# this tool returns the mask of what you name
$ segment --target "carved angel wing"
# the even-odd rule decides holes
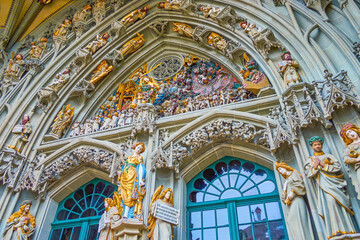
[[[123,210],[121,206],[121,197],[117,191],[115,191],[113,197],[114,204],[118,210],[120,217],[122,217],[122,210]]]
[[[148,231],[149,229],[148,238],[151,240],[153,240],[153,233],[155,225],[156,219],[153,215],[152,212],[152,205],[158,200],[163,189],[163,185],[160,185],[155,191],[152,197],[149,209],[148,224]]]

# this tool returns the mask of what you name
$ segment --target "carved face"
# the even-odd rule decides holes
[[[314,142],[313,142],[311,146],[314,151],[317,152],[321,152],[322,150],[322,143],[320,141],[316,141]]]
[[[109,207],[109,205],[107,201],[104,201],[104,207],[107,208]]]
[[[27,204],[24,209],[24,212],[28,213],[30,211],[31,205],[29,204]]]
[[[360,136],[356,133],[358,132],[356,132],[351,129],[350,129],[346,131],[346,135],[349,139],[353,140],[357,140],[359,137]]]
[[[285,55],[284,53],[283,60],[292,60],[292,57],[290,53],[286,53]]]
[[[170,199],[171,193],[170,191],[167,191],[165,195],[165,199]]]
[[[137,147],[136,145],[135,152],[139,154],[139,152],[140,154],[143,148],[142,145],[138,145]]]
[[[288,175],[288,171],[284,168],[280,167],[278,168],[278,172],[282,174],[283,175]]]

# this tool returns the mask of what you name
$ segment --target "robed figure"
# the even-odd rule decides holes
[[[306,176],[312,180],[316,187],[317,195],[317,207],[318,213],[325,223],[327,235],[330,239],[332,237],[349,233],[356,233],[350,217],[354,214],[350,207],[349,198],[345,190],[346,182],[342,173],[340,163],[332,154],[325,154],[322,150],[323,138],[315,136],[310,139],[309,143],[314,151],[314,155],[308,158],[304,165]]]
[[[288,225],[289,229],[290,239],[304,240],[313,239],[314,237],[308,212],[307,207],[305,201],[303,197],[306,193],[304,183],[301,174],[296,170],[285,163],[280,163],[276,162],[275,165],[278,172],[286,179],[283,188],[283,192],[281,195],[282,202],[287,206],[287,220],[292,223]]]
[[[104,202],[105,210],[100,219],[99,224],[98,233],[99,231],[99,240],[114,240],[116,239],[115,235],[115,231],[111,229],[112,227],[113,222],[120,220],[121,218],[120,214],[115,202],[110,198],[105,198]]]
[[[118,191],[121,197],[122,206],[124,210],[123,217],[126,218],[137,218],[141,220],[143,216],[142,211],[142,201],[145,194],[145,180],[146,172],[145,167],[143,164],[143,158],[141,155],[145,150],[145,145],[141,142],[132,145],[133,152],[127,159],[124,164],[121,168],[119,175],[118,181],[119,185]]]

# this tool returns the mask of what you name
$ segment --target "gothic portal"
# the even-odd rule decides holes
[[[360,14],[360,0],[77,0],[0,0],[0,239],[11,240],[78,240],[293,240],[360,239]]]

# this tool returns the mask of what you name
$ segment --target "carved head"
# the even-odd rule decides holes
[[[30,200],[27,200],[23,201],[20,205],[20,211],[27,213],[29,212],[31,207],[32,203]]]
[[[240,27],[243,29],[245,29],[248,24],[247,21],[244,21],[240,23]]]
[[[87,11],[91,11],[92,8],[90,4],[86,4],[88,5],[84,5],[83,10]]]
[[[161,9],[165,8],[165,2],[161,2],[157,4],[157,6],[160,10]]]
[[[277,171],[285,178],[287,178],[294,169],[285,163],[283,162],[279,163],[281,162],[276,162],[275,165]]]
[[[351,144],[354,140],[359,138],[360,136],[360,129],[354,124],[350,123],[343,126],[340,132],[340,136],[341,136],[345,144],[347,145]]]
[[[139,154],[143,153],[145,150],[145,144],[142,142],[137,142],[139,143],[135,143],[132,147],[133,150]]]
[[[109,198],[105,198],[104,203],[104,204],[106,211],[111,207],[115,205],[114,204],[113,199]]]
[[[24,114],[22,120],[22,125],[24,125],[28,122],[30,121],[30,116],[28,114]]]
[[[49,40],[45,37],[41,37],[40,40],[40,42],[47,43],[48,41]]]
[[[150,7],[151,6],[147,5],[140,10],[142,12],[146,12],[151,9],[150,8]]]
[[[171,188],[168,188],[162,192],[159,198],[164,201],[173,204],[173,192]]]
[[[18,54],[15,55],[15,60],[22,60],[23,59],[23,55],[18,53]]]
[[[71,22],[69,19],[65,19],[64,22],[64,24],[69,24],[70,26]]]
[[[308,142],[310,146],[311,146],[315,153],[316,152],[321,152],[322,150],[324,139],[322,137],[316,136],[314,136],[310,138]]]
[[[284,51],[282,54],[282,60],[292,60],[292,57],[289,51]]]
[[[102,36],[102,39],[107,40],[109,38],[109,34],[108,33],[104,33]]]

